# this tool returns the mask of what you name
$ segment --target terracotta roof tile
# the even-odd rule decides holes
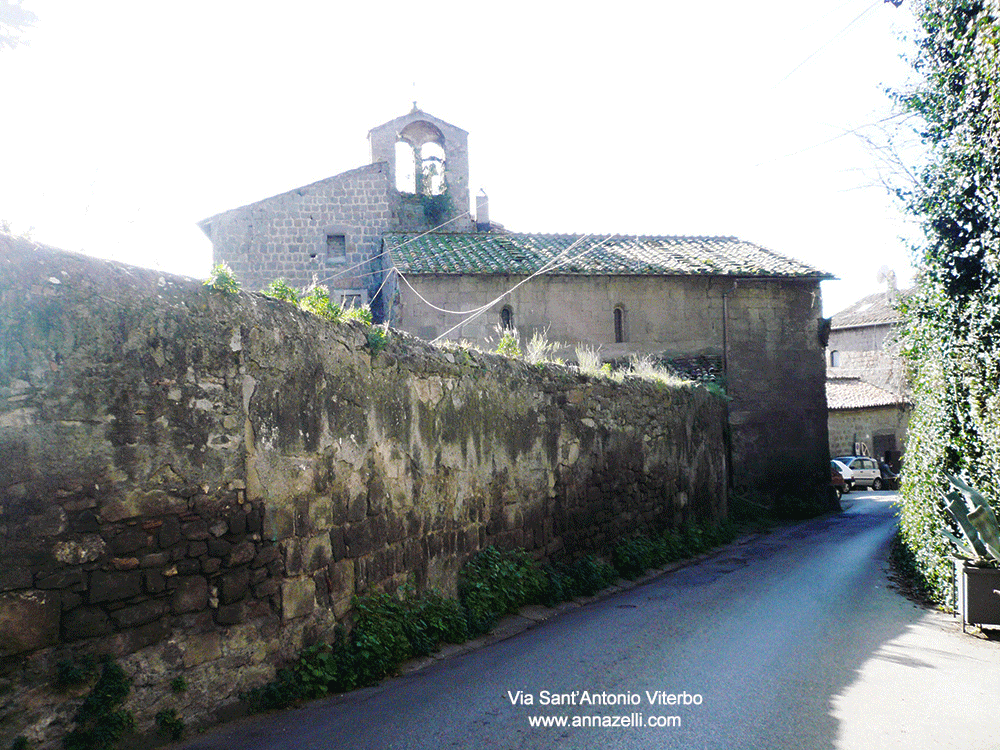
[[[828,409],[835,410],[861,409],[875,407],[901,405],[908,403],[907,399],[902,396],[878,387],[856,378],[831,378],[826,381],[826,389]]]
[[[551,261],[555,266],[550,273],[576,275],[689,275],[832,278],[827,274],[802,262],[778,254],[760,246],[731,237],[613,236],[605,242],[603,237],[582,235],[500,233],[433,233],[427,234],[389,233],[384,236],[385,247],[396,266],[405,274],[505,274],[526,275],[538,271]]]
[[[834,329],[893,323],[899,322],[902,318],[898,308],[898,303],[912,294],[915,288],[911,288],[897,291],[894,299],[890,299],[884,290],[864,297],[832,317],[831,328]]]

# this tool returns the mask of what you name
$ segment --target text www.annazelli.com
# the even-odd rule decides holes
[[[529,726],[534,727],[581,728],[591,727],[606,728],[677,728],[682,726],[681,716],[667,716],[657,715],[645,716],[641,713],[633,713],[626,715],[572,715],[528,716]]]

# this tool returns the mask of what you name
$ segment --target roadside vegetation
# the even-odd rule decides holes
[[[286,707],[299,702],[371,685],[396,672],[404,661],[436,652],[445,643],[461,643],[489,632],[502,617],[528,605],[554,606],[570,599],[593,596],[621,579],[633,579],[669,563],[690,558],[735,538],[739,527],[728,523],[712,527],[694,523],[653,536],[633,536],[615,544],[604,559],[590,555],[562,563],[540,564],[524,550],[503,551],[491,546],[472,556],[458,575],[458,598],[447,598],[433,591],[418,593],[411,588],[401,590],[398,596],[375,594],[354,599],[355,625],[350,632],[338,628],[332,642],[306,647],[295,662],[280,671],[272,682],[248,692],[243,698],[252,712]]]
[[[995,3],[980,0],[919,0],[913,4],[919,27],[911,63],[920,78],[916,87],[895,97],[927,149],[924,165],[899,192],[909,211],[922,223],[923,240],[912,250],[917,271],[917,291],[905,304],[905,352],[910,366],[914,408],[909,428],[900,525],[901,547],[896,554],[902,567],[913,572],[917,585],[937,602],[950,606],[952,546],[942,532],[958,533],[941,504],[946,472],[963,478],[984,495],[994,510],[1000,510],[1000,199],[1000,14]]]

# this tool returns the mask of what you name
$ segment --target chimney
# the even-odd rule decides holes
[[[478,232],[486,232],[490,231],[490,225],[488,204],[489,202],[488,197],[482,189],[480,189],[480,194],[476,196],[476,228]]]

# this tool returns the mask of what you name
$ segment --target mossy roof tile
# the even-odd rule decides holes
[[[550,273],[566,275],[686,275],[834,278],[828,274],[800,261],[786,257],[760,246],[734,237],[632,236],[614,235],[609,238],[593,235],[498,233],[389,233],[384,236],[385,247],[392,261],[401,272],[418,275],[429,274],[527,275],[541,270],[551,263]]]

